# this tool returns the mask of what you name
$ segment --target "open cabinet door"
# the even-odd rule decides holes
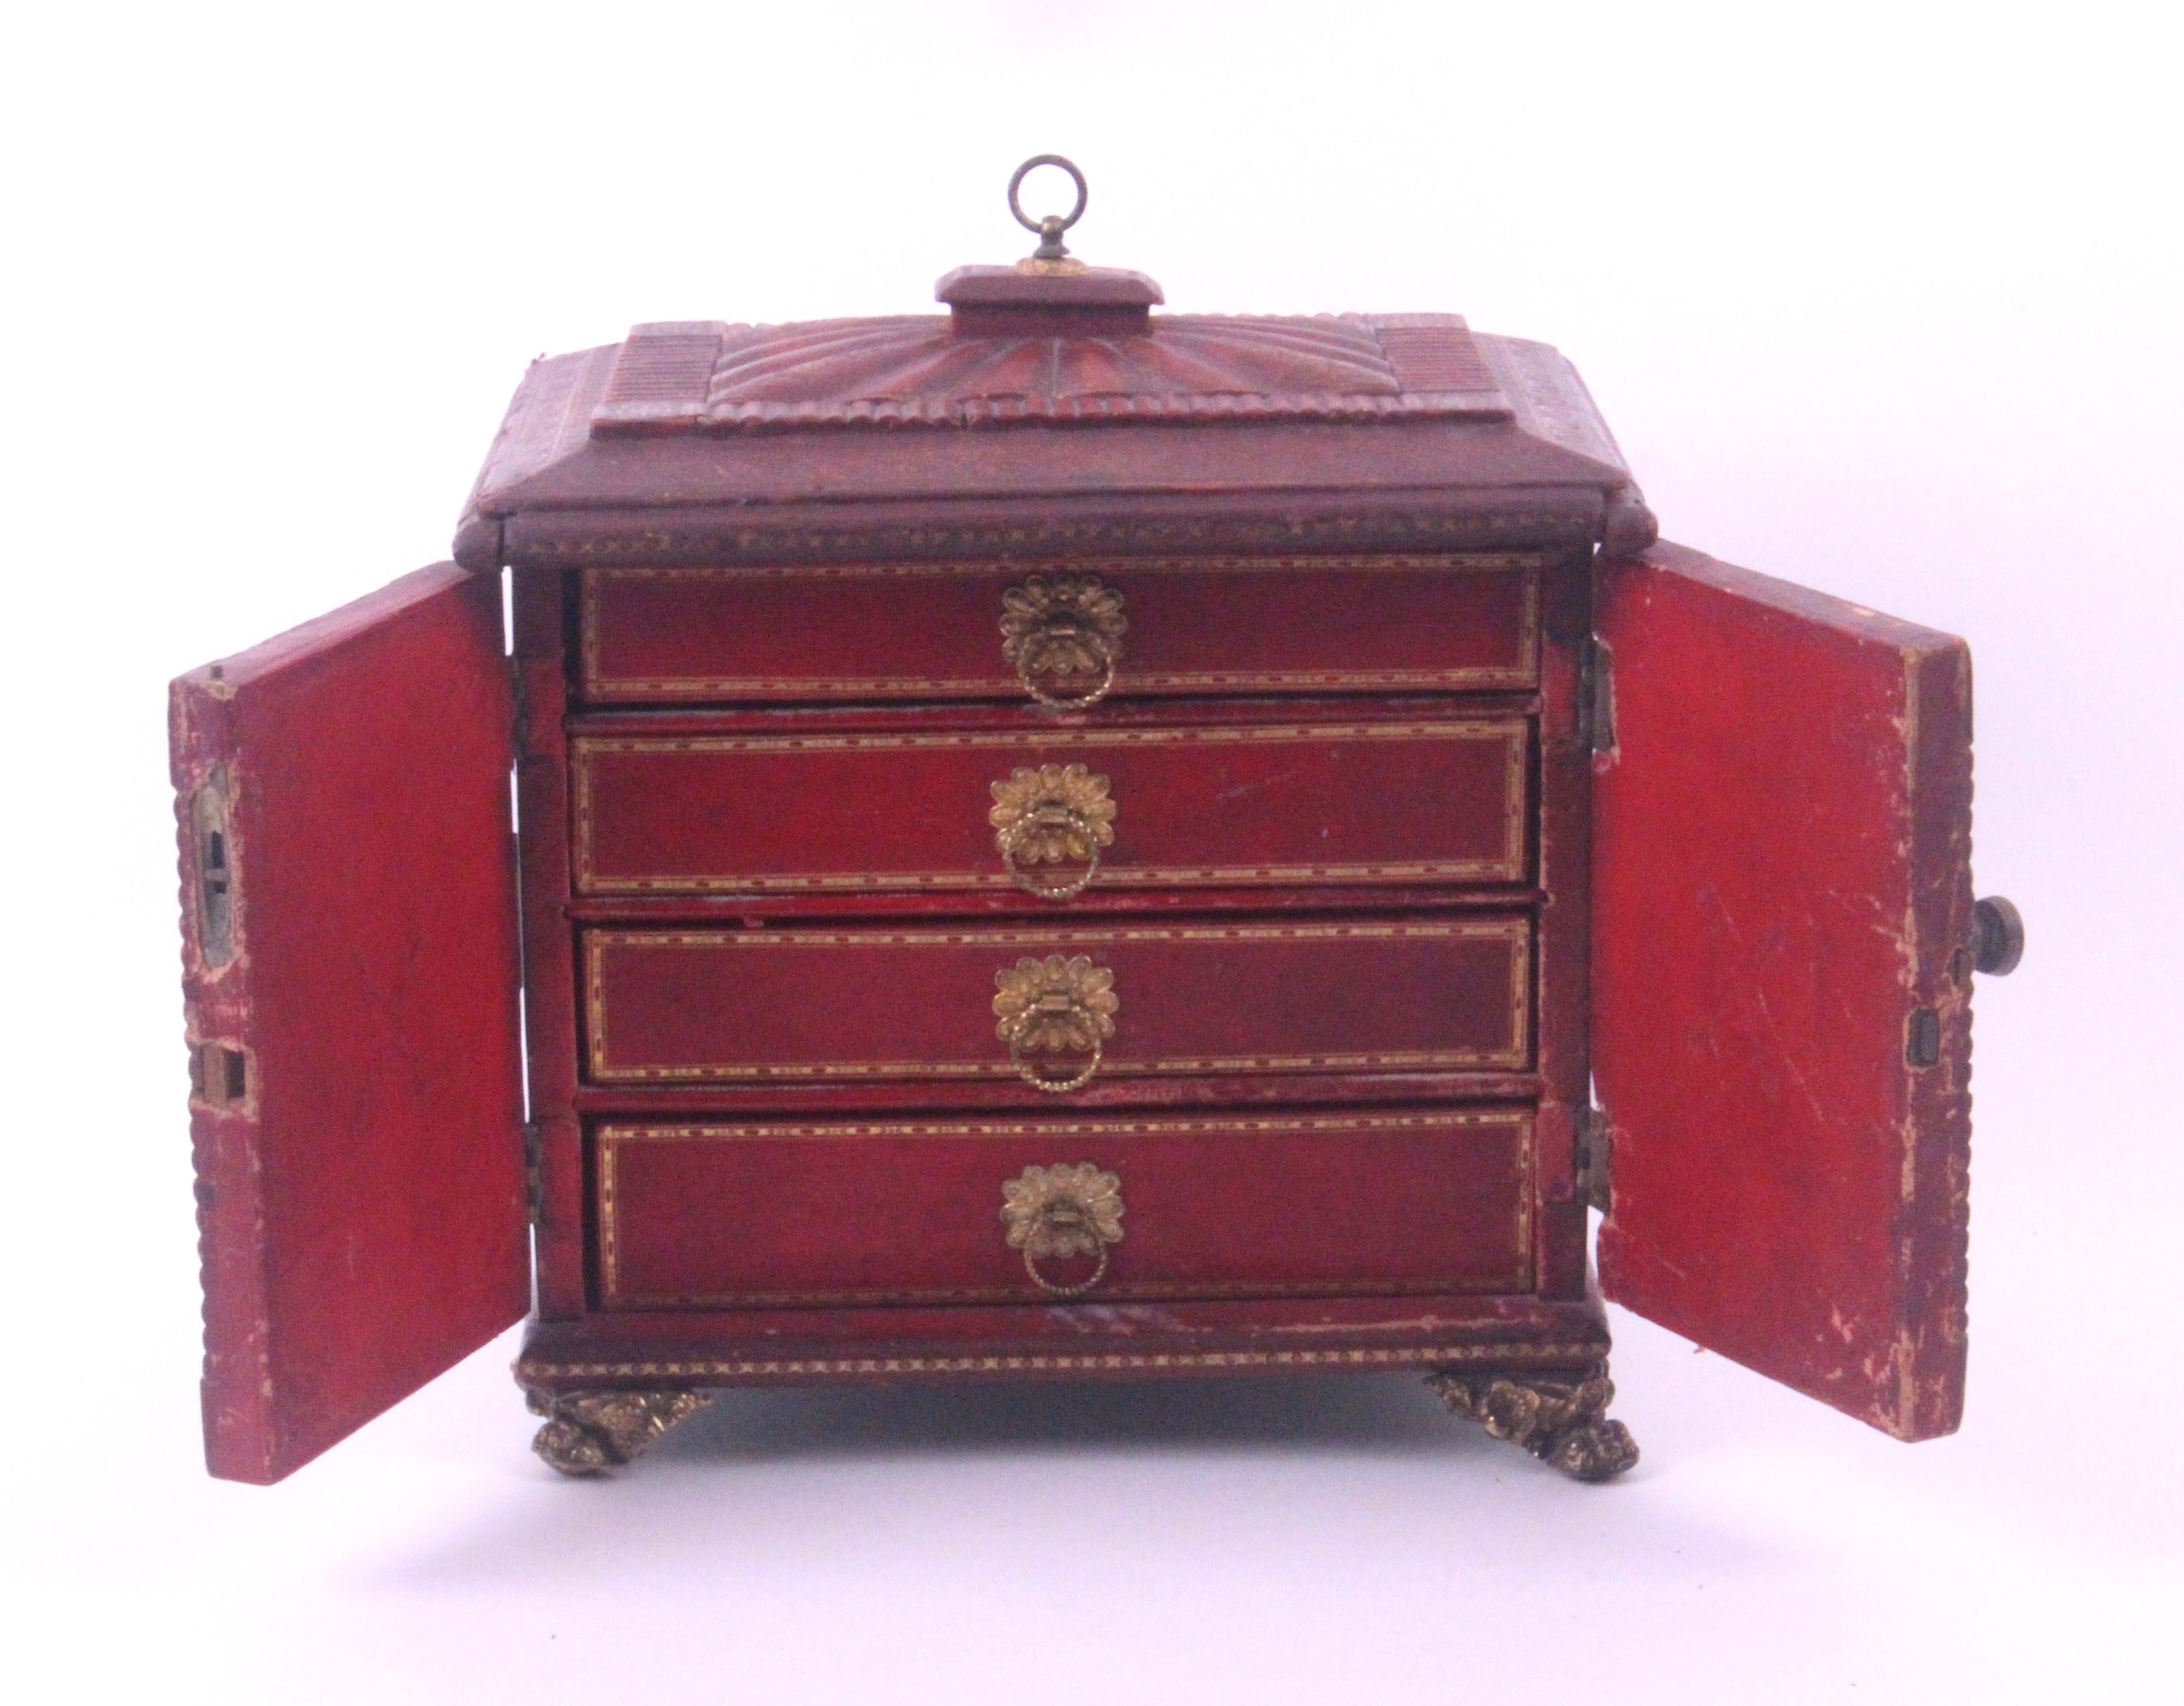
[[[1930,1438],[1958,1425],[1964,1375],[1972,900],[1970,875],[1970,672],[1964,642],[1666,544],[1602,568],[1596,627],[1612,652],[1612,703],[1595,774],[1594,1078],[1609,1127],[1610,1206],[1599,1244],[1603,1291],[1638,1314],[1903,1439]]]
[[[170,737],[181,842],[186,1010],[204,1300],[203,1415],[208,1466],[215,1476],[265,1484],[282,1478],[504,1329],[527,1309],[528,1270],[517,1029],[518,964],[510,801],[510,703],[498,582],[444,564],[411,574],[374,595],[171,685]]]

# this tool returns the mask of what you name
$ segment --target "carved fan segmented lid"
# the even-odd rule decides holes
[[[1022,331],[1000,324],[1007,309],[974,320],[972,331],[940,315],[839,320],[772,326],[681,323],[637,326],[621,348],[605,396],[592,415],[592,435],[871,427],[965,427],[1017,422],[1223,419],[1360,420],[1394,417],[1507,419],[1512,412],[1461,317],[1451,314],[1276,316],[1145,315],[1142,331],[1115,328],[1105,307],[1086,312],[1081,329],[1068,325],[1068,307],[1048,307]]]
[[[852,507],[933,502],[988,507],[1034,495],[1050,508],[1035,520],[982,508],[977,533],[920,534],[917,550],[974,537],[1021,550],[1052,543],[1192,536],[1199,520],[1107,513],[1150,497],[1210,516],[1272,505],[1251,522],[1286,547],[1306,527],[1337,527],[1345,541],[1602,541],[1621,552],[1642,548],[1654,529],[1606,426],[1574,369],[1548,346],[1473,332],[1456,314],[1236,315],[1165,313],[1161,286],[1141,272],[1086,265],[1061,242],[1087,200],[1082,175],[1064,160],[1028,160],[1011,182],[1011,211],[1040,237],[1036,252],[1011,264],[958,267],[935,287],[948,312],[760,325],[707,320],[640,324],[622,343],[537,362],[510,408],[458,536],[458,561],[486,564],[504,558],[684,561],[833,542],[901,550],[904,515],[850,514]],[[1076,207],[1034,220],[1012,193],[1039,166],[1064,169],[1076,182]],[[673,512],[672,525],[636,522]]]
[[[594,437],[681,431],[793,431],[837,427],[965,427],[1022,422],[1216,419],[1367,420],[1394,416],[1508,418],[1513,411],[1461,316],[1153,316],[1164,295],[1155,281],[1138,271],[1090,267],[1071,257],[1061,236],[1082,214],[1089,199],[1083,173],[1061,156],[1041,155],[1020,166],[1008,187],[1011,214],[1043,239],[1035,253],[1011,266],[961,266],[939,280],[935,293],[949,316],[899,316],[760,325],[684,321],[637,326],[620,349],[604,395],[591,416]],[[1034,220],[1017,197],[1026,173],[1045,165],[1067,171],[1077,191],[1072,212]]]

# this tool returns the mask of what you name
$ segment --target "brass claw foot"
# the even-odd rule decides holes
[[[1602,1363],[1584,1375],[1476,1375],[1443,1370],[1429,1375],[1428,1382],[1452,1411],[1480,1422],[1492,1436],[1509,1441],[1581,1481],[1602,1481],[1630,1469],[1640,1454],[1625,1425],[1604,1415],[1614,1392]]]
[[[597,1476],[630,1463],[672,1426],[710,1403],[712,1394],[678,1389],[584,1391],[554,1393],[526,1388],[526,1403],[532,1413],[547,1419],[533,1440],[533,1450],[554,1469],[571,1476]]]

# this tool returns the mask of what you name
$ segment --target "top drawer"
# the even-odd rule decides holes
[[[713,569],[597,568],[582,571],[580,692],[591,703],[1011,699],[1084,703],[1101,696],[1413,691],[1526,692],[1538,681],[1540,558],[1529,553],[1095,560],[1048,564],[935,563],[778,565]]]

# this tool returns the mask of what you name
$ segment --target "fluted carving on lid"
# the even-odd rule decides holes
[[[1163,315],[1144,335],[965,336],[943,316],[906,316],[753,326],[639,328],[622,350],[608,396],[592,418],[595,433],[687,431],[789,431],[822,427],[966,427],[1021,422],[1221,419],[1353,420],[1420,416],[1507,417],[1508,409],[1462,321],[1455,316],[1388,316],[1384,323],[1362,316],[1269,317]],[[717,338],[709,363],[704,344]]]

